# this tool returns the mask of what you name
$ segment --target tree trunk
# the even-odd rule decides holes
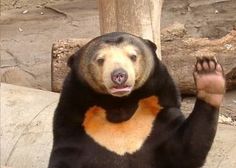
[[[163,0],[98,0],[99,12],[100,26],[101,34],[117,31],[122,32],[127,32],[151,40],[156,43],[158,49],[157,52],[158,57],[161,59],[160,31],[160,25],[161,11]]]

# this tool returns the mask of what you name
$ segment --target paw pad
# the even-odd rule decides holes
[[[212,105],[217,107],[221,104],[225,90],[225,81],[223,73],[223,70],[221,66],[217,61],[218,60],[214,57],[198,57],[195,65],[194,72],[194,77],[196,85],[197,93],[197,97],[203,100]]]

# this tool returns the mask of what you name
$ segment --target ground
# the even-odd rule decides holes
[[[1,140],[1,153],[0,168],[46,168],[50,154],[52,143],[52,121],[53,113],[59,100],[59,94],[56,93],[29,88],[6,84],[2,84],[1,88],[1,132],[0,136]],[[235,158],[236,152],[236,127],[228,124],[219,124],[216,137],[213,146],[207,159],[207,162],[204,168],[231,168],[236,167],[236,162]],[[193,100],[187,100],[183,105],[183,110],[189,112],[189,104],[193,104]],[[226,100],[231,105],[231,100]],[[233,93],[235,96],[236,92]]]

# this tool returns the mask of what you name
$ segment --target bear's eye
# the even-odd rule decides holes
[[[104,58],[99,58],[96,60],[99,65],[103,65],[105,60]]]
[[[130,56],[130,58],[134,63],[137,59],[137,56],[133,54],[133,55]]]

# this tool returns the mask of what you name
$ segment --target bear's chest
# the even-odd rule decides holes
[[[110,151],[122,156],[127,153],[132,154],[137,151],[141,148],[145,141],[151,133],[154,121],[159,112],[161,108],[158,103],[158,99],[154,96],[149,97],[139,101],[137,109],[132,117],[127,121],[119,123],[115,123],[109,122],[106,118],[106,111],[100,107],[95,106],[90,108],[85,115],[85,119],[83,123],[83,126],[87,135],[91,137],[96,143]]]

